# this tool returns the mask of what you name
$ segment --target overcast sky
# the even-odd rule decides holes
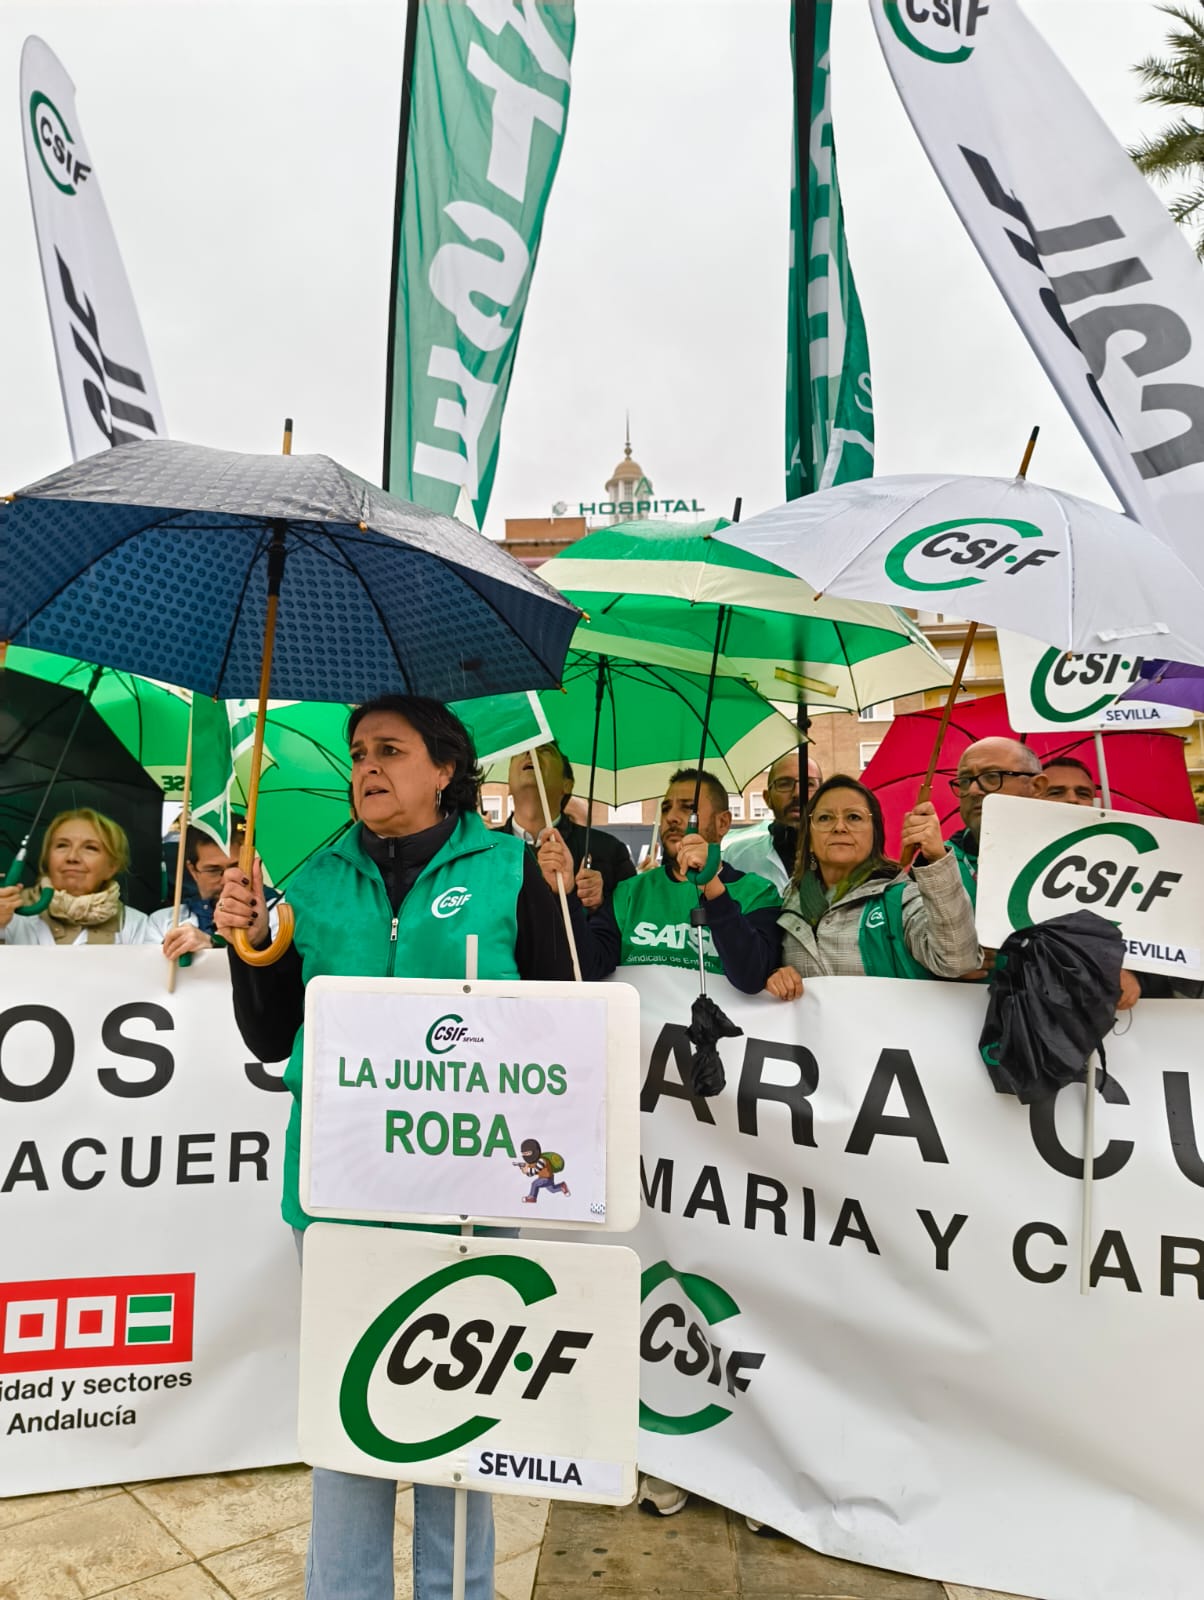
[[[76,86],[78,112],[125,261],[173,437],[235,449],[277,450],[284,414],[295,416],[297,450],[326,452],[378,480],[404,1],[336,0],[87,0],[86,4],[0,2],[0,85],[11,102],[0,144],[0,283],[4,318],[0,394],[0,492],[33,481],[70,460],[23,169],[18,97],[21,42],[36,32],[58,53]],[[594,500],[622,452],[624,411],[630,407],[634,450],[661,495],[683,496],[721,513],[741,494],[747,513],[781,501],[790,108],[788,0],[580,0],[568,129],[515,365],[487,531],[500,533],[504,517],[547,514],[554,500]],[[1010,474],[1034,421],[1044,429],[1031,477],[1115,503],[937,184],[889,81],[864,0],[836,0],[833,46],[835,132],[851,252],[871,343],[880,472],[945,470]],[[1159,118],[1137,105],[1133,61],[1161,47],[1168,23],[1147,0],[1029,0],[1025,8],[1123,142]]]

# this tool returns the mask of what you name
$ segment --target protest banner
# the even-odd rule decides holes
[[[1139,731],[1157,727],[1186,727],[1192,715],[1185,708],[1145,701],[1117,704],[1118,697],[1140,680],[1143,658],[1138,654],[1071,653],[1023,635],[999,630],[998,641],[1010,726],[1018,733],[1088,730]]]
[[[1199,292],[1199,264],[1161,200],[1015,0],[967,0],[953,5],[922,0],[872,0],[873,21],[893,80],[932,166],[1003,296],[1120,501],[1136,521],[1170,545],[1197,575],[1203,571],[1197,508],[1204,485],[1204,301]]]
[[[983,804],[976,914],[979,936],[984,944],[996,948],[1016,929],[1082,909],[1092,910],[1119,926],[1126,946],[1126,967],[1191,979],[1199,974],[1204,943],[1204,830],[1195,824],[1100,809],[1087,820],[1084,808],[1051,804],[1041,805],[1023,797],[989,794]]]
[[[1194,1455],[1200,1412],[1197,1351],[1204,1314],[1203,1161],[1193,1113],[1192,1067],[1198,1058],[1204,1005],[1193,1001],[1140,1002],[1125,1033],[1111,1036],[1097,1130],[1093,1295],[1079,1296],[1077,1271],[1083,1090],[1078,1084],[1031,1108],[993,1092],[976,1050],[986,996],[975,986],[845,978],[809,979],[797,1005],[743,996],[716,978],[712,990],[745,1037],[722,1042],[729,1087],[718,1099],[691,1101],[683,1085],[685,1029],[677,974],[650,967],[619,971],[640,993],[645,1072],[642,1127],[645,1215],[632,1240],[644,1266],[640,1468],[750,1515],[822,1552],[854,1561],[1049,1600],[1194,1600],[1199,1593],[1204,1499]]]
[[[21,115],[27,176],[43,279],[72,453],[76,460],[109,446],[166,434],[163,412],[137,312],[75,104],[74,85],[59,60],[40,38],[26,39],[21,58]]]
[[[170,995],[163,987],[164,960],[158,948],[0,948],[0,1496],[218,1471],[296,1460],[296,1358],[299,1276],[293,1242],[279,1215],[281,1153],[288,1105],[277,1071],[250,1060],[233,1024],[225,953],[201,952]]]
[[[306,1461],[348,1472],[503,1493],[624,1505],[634,1496],[639,1369],[638,1340],[639,1264],[633,1250],[588,1244],[518,1241],[345,1228],[319,1223],[306,1230],[301,1346],[300,1444]]]
[[[626,1231],[638,1218],[637,1157],[638,1003],[626,985],[318,977],[307,985],[301,1164],[301,1202],[311,1215],[364,1220],[521,1221],[540,1228],[591,1225]],[[451,889],[436,904],[435,915],[453,915],[464,896]]]
[[[1077,1276],[1083,1092],[1077,1085],[1032,1108],[993,1092],[976,1050],[986,998],[976,986],[810,978],[797,1006],[739,995],[717,976],[711,990],[745,1035],[722,1043],[729,1088],[714,1101],[690,1101],[683,1084],[686,1018],[681,972],[644,966],[617,973],[640,992],[644,1217],[631,1239],[642,1260],[641,1466],[838,1557],[1053,1600],[1196,1600],[1203,1549],[1204,1498],[1195,1469],[1197,1347],[1204,1310],[1204,1231],[1198,1224],[1204,1164],[1191,1076],[1204,1023],[1204,1003],[1143,1000],[1108,1042],[1108,1068],[1096,1119],[1094,1293],[1080,1297]],[[285,1095],[265,1093],[275,1074],[249,1063],[230,1022],[223,958],[203,955],[167,997],[157,950],[0,950],[0,1194],[5,1296],[56,1299],[73,1338],[114,1337],[83,1372],[31,1351],[0,1377],[1,1494],[260,1465],[293,1458],[297,1279],[291,1241],[276,1217]],[[196,1276],[193,1362],[130,1364],[127,1353],[174,1340],[162,1298],[187,1290],[164,1279]],[[64,1391],[65,1382],[191,1374],[176,1389]],[[62,1418],[136,1410],[137,1424],[63,1424]],[[57,1414],[57,1431],[14,1430],[13,1417]],[[544,1436],[496,1455],[559,1455]],[[1001,1506],[1024,1538],[1000,1539]],[[46,1337],[46,1327],[17,1324],[17,1340]]]

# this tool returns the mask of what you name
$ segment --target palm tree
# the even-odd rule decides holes
[[[1190,224],[1194,230],[1196,255],[1204,261],[1204,0],[1184,0],[1182,5],[1167,4],[1157,7],[1179,26],[1167,36],[1166,44],[1171,53],[1167,58],[1148,57],[1133,68],[1145,86],[1139,100],[1180,113],[1174,120],[1128,152],[1142,172],[1161,184],[1184,179],[1192,186],[1172,199],[1168,208],[1175,222]]]

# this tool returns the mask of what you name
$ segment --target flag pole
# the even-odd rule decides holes
[[[563,920],[570,951],[575,981],[581,982],[582,978],[579,957],[572,925],[563,876],[557,871],[557,887]],[[530,752],[546,829],[551,829],[553,824],[546,790],[539,761],[538,747],[532,745]]]
[[[393,394],[397,324],[397,305],[400,276],[400,242],[405,192],[405,179],[412,108],[412,88],[418,15],[423,0],[408,0],[403,52],[397,163],[396,169],[394,222],[392,239],[393,251],[390,281],[386,353],[386,384],[381,485],[384,490],[389,490],[392,446]]]
[[[189,824],[193,754],[193,728],[195,691],[190,695],[182,806],[178,821],[179,840],[178,844],[172,914],[170,930],[174,931],[179,925],[186,854],[187,829]],[[173,993],[181,957],[169,960],[166,988],[169,993]]]
[[[1084,1158],[1082,1188],[1080,1253],[1080,1294],[1090,1294],[1093,1232],[1093,1198],[1095,1125],[1098,1055],[1094,1050],[1089,1057],[1086,1069],[1084,1117]],[[1102,732],[1097,729],[1094,734],[1094,747],[1099,774],[1102,801],[1105,810],[1111,810],[1111,797]]]

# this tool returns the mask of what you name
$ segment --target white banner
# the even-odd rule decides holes
[[[233,1024],[225,953],[201,953],[168,995],[164,959],[155,948],[0,949],[0,1496],[221,1471],[295,1460],[299,1274],[292,1239],[279,1214],[283,1136],[289,1103],[276,1071],[250,1061]]]
[[[32,35],[25,41],[21,62],[21,113],[27,174],[55,352],[73,456],[77,460],[111,446],[166,433],[162,409],[140,323],[75,105],[74,85],[60,62],[42,40]]]
[[[1203,1161],[1192,1115],[1191,1070],[1199,1059],[1204,1003],[1140,1001],[1127,1032],[1108,1040],[1109,1081],[1097,1113],[1094,1292],[1080,1297],[1077,1278],[1083,1091],[1079,1085],[1032,1109],[994,1093],[976,1050],[986,997],[979,987],[882,980],[810,979],[798,1005],[742,996],[715,979],[716,998],[746,1036],[722,1042],[729,1086],[717,1100],[691,1102],[683,1090],[686,1012],[678,973],[647,967],[619,971],[641,991],[645,1072],[642,1141],[647,1213],[634,1238],[645,1271],[640,1467],[719,1501],[832,1555],[959,1583],[1061,1600],[1198,1600],[1204,1555],[1204,1496],[1196,1443],[1204,1415],[1197,1370],[1204,1313]]]
[[[1180,728],[1190,725],[1193,716],[1183,708],[1144,701],[1117,704],[1117,698],[1140,679],[1143,658],[1136,654],[1121,656],[1098,653],[1077,654],[1054,648],[1025,635],[999,630],[998,641],[1010,725],[1017,733],[1066,732],[1069,736],[1080,730],[1145,731],[1160,727]]]
[[[1197,574],[1204,573],[1198,509],[1204,486],[1204,291],[1199,264],[1158,197],[1015,0],[870,0],[878,36],[897,89],[935,170],[997,284],[1121,502],[1136,520],[1172,545]]]
[[[300,1439],[305,1460],[342,1471],[523,1495],[622,1504],[634,1498],[639,1374],[639,1262],[633,1251],[597,1245],[474,1238],[315,1224],[306,1231],[302,1321]]]
[[[1093,911],[1118,925],[1126,944],[1126,967],[1192,979],[1199,975],[1204,944],[1204,830],[1197,824],[1102,810],[1085,819],[1085,808],[1039,803],[1021,797],[990,794],[984,799],[976,908],[977,929],[984,945],[996,948],[1015,930],[1078,910]]]

